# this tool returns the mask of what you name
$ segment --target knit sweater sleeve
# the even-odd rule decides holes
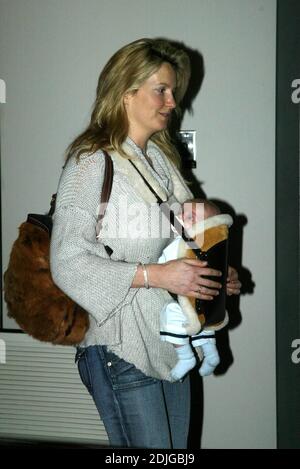
[[[54,216],[50,250],[50,262],[52,277],[57,286],[72,299],[91,314],[99,325],[103,323],[116,312],[125,300],[131,286],[138,264],[112,260],[107,253],[103,244],[96,239],[96,227],[97,211],[103,182],[104,168],[104,159],[99,154],[77,164],[72,162],[65,168],[59,185],[56,209]]]

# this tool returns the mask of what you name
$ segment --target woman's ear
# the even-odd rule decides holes
[[[123,101],[125,108],[128,104],[128,99],[129,101],[128,94],[129,93],[126,93],[123,98]]]
[[[130,92],[128,92],[124,94],[123,101],[125,108],[129,105],[130,101],[131,96],[132,98],[132,93]]]

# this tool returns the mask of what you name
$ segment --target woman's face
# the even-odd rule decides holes
[[[153,134],[166,128],[172,111],[176,106],[175,100],[173,95],[176,87],[176,75],[174,70],[169,63],[163,63],[156,73],[150,76],[136,92],[125,94],[124,102],[129,124],[129,136],[134,140],[136,144],[143,148],[148,140]]]

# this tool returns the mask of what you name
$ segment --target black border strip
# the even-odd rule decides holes
[[[292,82],[296,79],[300,79],[300,0],[277,0],[277,72],[276,95],[276,343],[277,399],[277,444],[279,449],[289,449],[300,448],[300,363],[293,362],[292,355],[294,350],[292,344],[295,339],[300,339],[299,294],[299,143],[299,117],[300,103],[292,102]],[[298,357],[300,361],[300,347]]]

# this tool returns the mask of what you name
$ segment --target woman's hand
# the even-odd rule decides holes
[[[185,296],[199,298],[203,300],[212,300],[214,296],[217,296],[222,283],[218,282],[218,278],[222,275],[220,271],[207,267],[207,263],[199,260],[189,259],[182,259],[169,261],[163,264],[152,264],[147,266],[150,286],[163,288],[173,293]],[[206,276],[215,276],[217,280],[211,280],[203,277]]]
[[[230,265],[228,268],[228,274],[226,287],[227,293],[227,295],[231,296],[232,295],[240,295],[241,283],[238,279],[238,274],[236,270],[232,267]]]

